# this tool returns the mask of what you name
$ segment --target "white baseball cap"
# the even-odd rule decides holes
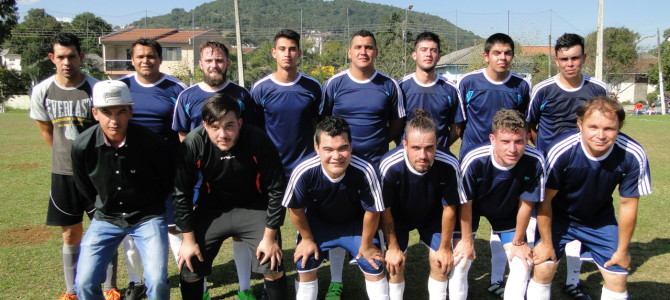
[[[104,107],[133,105],[134,103],[127,85],[120,81],[112,80],[104,80],[104,81],[97,82],[93,88],[93,106],[97,108]]]

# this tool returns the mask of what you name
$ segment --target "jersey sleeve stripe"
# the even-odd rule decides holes
[[[549,151],[547,155],[546,163],[547,165],[546,169],[548,173],[552,170],[554,165],[559,157],[577,143],[578,143],[580,138],[578,133],[568,137],[554,145]]]
[[[465,174],[465,171],[474,160],[480,157],[484,156],[489,155],[491,149],[491,145],[486,145],[475,149],[467,153],[461,163],[461,172]]]
[[[382,160],[379,167],[382,179],[383,179],[388,171],[389,167],[390,168],[398,162],[404,160],[404,150],[401,150],[396,152]]]
[[[404,100],[404,94],[401,89],[397,81],[389,77],[389,78],[393,83],[395,87],[396,91],[397,99],[397,105],[398,115],[401,119],[402,118],[406,116]]]
[[[651,186],[651,181],[647,169],[648,161],[645,153],[641,146],[633,140],[621,135],[619,135],[616,140],[616,144],[635,157],[639,166],[638,187],[638,191],[640,195],[648,195],[652,193]]]
[[[316,167],[320,165],[320,160],[318,156],[312,158],[304,161],[297,166],[292,173],[288,184],[286,190],[286,192],[282,201],[282,206],[288,207],[293,196],[293,192],[295,188],[296,183],[303,174],[310,169]]]
[[[524,153],[538,160],[539,161],[541,166],[542,172],[540,179],[540,202],[544,201],[545,190],[545,186],[547,177],[546,176],[546,172],[547,170],[545,165],[545,161],[541,153],[535,149],[527,146]]]
[[[457,187],[459,198],[460,205],[467,203],[467,197],[466,197],[462,182],[462,178],[459,165],[458,160],[451,156],[441,151],[436,151],[436,159],[445,163],[449,165],[454,169],[457,181]]]
[[[380,212],[384,211],[385,208],[383,203],[380,185],[375,175],[375,171],[371,165],[365,161],[355,156],[352,156],[351,165],[357,168],[362,171],[365,175],[369,185],[370,185],[371,193],[374,199],[375,205],[375,209]]]

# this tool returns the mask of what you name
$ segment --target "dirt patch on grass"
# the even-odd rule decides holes
[[[8,170],[14,171],[23,170],[29,170],[36,169],[41,165],[38,163],[32,162],[34,163],[20,163],[8,164],[7,166]]]
[[[51,229],[44,225],[35,225],[33,226],[25,226],[17,228],[10,229],[4,233],[4,237],[0,241],[0,247],[20,246],[33,245],[41,244],[52,238],[54,234]]]

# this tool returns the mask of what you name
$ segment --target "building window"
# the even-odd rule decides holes
[[[162,59],[165,61],[180,61],[181,59],[181,48],[179,47],[163,47],[162,52]]]

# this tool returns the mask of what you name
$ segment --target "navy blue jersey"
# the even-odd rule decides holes
[[[528,109],[526,120],[529,124],[538,124],[538,129],[536,145],[537,149],[547,153],[548,149],[557,137],[563,134],[570,133],[574,133],[578,131],[576,123],[576,111],[580,107],[587,101],[596,96],[607,96],[605,83],[584,75],[582,83],[580,87],[573,89],[566,88],[560,85],[558,75],[543,81],[534,87]]]
[[[416,81],[415,72],[404,77],[399,84],[404,96],[405,108],[408,120],[413,118],[416,109],[422,109],[430,114],[437,127],[437,132],[438,144],[443,147],[447,147],[450,127],[453,124],[457,108],[460,104],[459,94],[456,85],[450,82],[442,76],[438,76],[434,82],[426,85]]]
[[[218,93],[226,94],[231,96],[236,99],[241,107],[243,122],[254,125],[262,128],[262,116],[259,112],[248,91],[244,88],[230,81],[227,81],[215,90],[211,90],[207,85],[202,82],[186,88],[178,97],[174,112],[174,117],[172,125],[172,129],[177,132],[189,132],[202,124],[202,108],[208,98]]]
[[[482,216],[487,217],[494,231],[502,231],[516,228],[516,219],[519,205],[519,201],[536,202],[541,202],[544,196],[545,170],[543,155],[531,146],[526,146],[524,154],[517,164],[511,167],[504,167],[497,163],[493,157],[492,145],[487,144],[477,147],[466,153],[461,162],[462,183],[466,199],[473,202],[473,216]]]
[[[314,123],[318,117],[318,108],[320,104],[322,95],[321,86],[317,80],[300,73],[292,83],[283,83],[275,80],[269,75],[255,83],[252,88],[251,94],[255,103],[263,109],[265,122],[265,130],[279,152],[286,175],[289,176],[294,167],[302,160],[313,153],[313,136],[315,129]]]
[[[462,141],[460,153],[462,158],[464,153],[476,146],[480,145],[489,141],[493,117],[497,111],[504,108],[509,109],[516,109],[524,114],[528,106],[530,90],[530,84],[516,73],[510,72],[507,78],[501,82],[496,82],[486,76],[485,69],[481,69],[467,74],[462,78],[459,84],[459,91],[461,94],[461,102],[458,108],[455,118],[455,123],[464,123],[464,130],[462,134]]]
[[[353,152],[357,155],[371,162],[376,165],[388,150],[388,125],[390,121],[405,117],[405,111],[403,97],[398,84],[388,76],[376,71],[369,79],[362,81],[354,79],[346,70],[335,75],[326,82],[322,104],[320,112],[322,116],[340,116],[346,120],[351,129]]]
[[[306,214],[309,219],[315,218],[324,223],[339,224],[355,222],[362,222],[364,211],[382,212],[385,208],[382,198],[380,186],[374,168],[367,162],[356,156],[352,156],[350,165],[342,176],[334,179],[329,177],[322,168],[319,155],[315,155],[304,160],[294,169],[289,181],[282,205],[288,208],[306,208]]]
[[[619,133],[615,143],[610,151],[600,157],[594,157],[588,154],[584,148],[580,132],[559,137],[558,142],[551,147],[547,154],[548,176],[546,188],[558,190],[557,194],[552,201],[553,213],[554,218],[569,218],[583,224],[593,225],[616,224],[612,194],[616,186],[619,185],[619,193],[621,197],[638,197],[651,194],[651,180],[647,157],[641,145],[626,135]]]
[[[181,81],[171,76],[163,74],[161,78],[156,82],[152,84],[143,84],[137,80],[137,75],[134,73],[121,78],[120,81],[124,82],[128,87],[134,102],[133,109],[133,115],[130,123],[143,126],[165,139],[176,139],[176,133],[171,128],[173,119],[173,115],[178,96],[186,87]]]
[[[460,204],[462,189],[460,182],[460,174],[458,161],[453,155],[437,149],[434,162],[430,169],[423,173],[416,171],[409,163],[405,149],[400,145],[386,154],[380,164],[380,173],[384,202],[387,207],[391,207],[394,221],[399,223],[418,226],[434,224],[436,222],[440,225],[443,206]]]

